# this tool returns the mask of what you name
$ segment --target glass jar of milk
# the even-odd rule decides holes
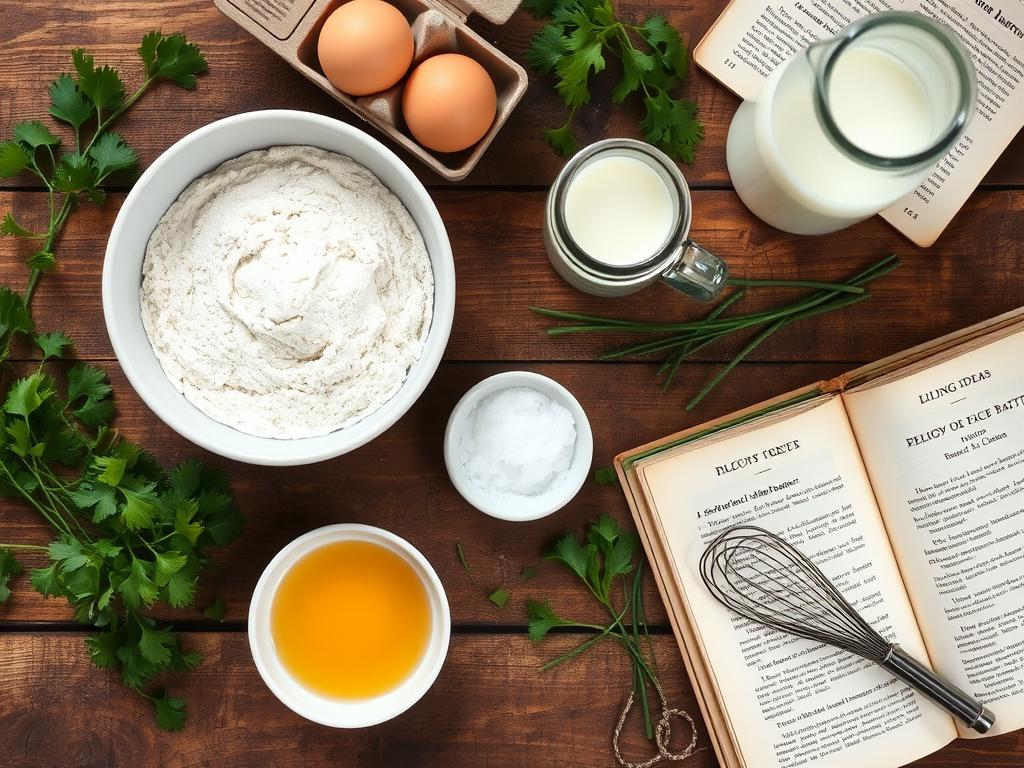
[[[559,175],[548,194],[545,222],[545,243],[550,260],[558,273],[573,286],[592,295],[615,297],[633,293],[659,280],[694,298],[705,301],[714,299],[725,286],[728,274],[725,263],[703,247],[688,239],[692,211],[688,185],[672,159],[649,144],[631,139],[608,139],[589,146],[572,158]]]
[[[867,16],[848,26],[834,39],[816,42],[771,73],[758,96],[741,104],[733,120],[727,142],[727,164],[736,191],[750,210],[768,224],[795,234],[820,234],[835,231],[876,214],[916,188],[959,139],[975,112],[977,89],[975,71],[968,52],[949,28],[920,14],[889,12]]]

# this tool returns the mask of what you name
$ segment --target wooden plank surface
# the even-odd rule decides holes
[[[678,388],[662,396],[649,363],[591,363],[612,342],[592,337],[547,340],[530,304],[589,312],[672,319],[694,317],[702,311],[661,286],[615,303],[584,297],[557,280],[542,251],[541,218],[546,187],[563,164],[540,139],[539,128],[560,123],[565,112],[549,84],[531,76],[530,92],[474,174],[459,188],[444,184],[412,161],[412,167],[431,188],[451,234],[459,282],[456,324],[443,366],[419,403],[391,431],[349,456],[313,468],[267,469],[242,466],[204,455],[157,420],[132,392],[112,355],[103,324],[99,285],[105,239],[124,194],[114,194],[104,208],[82,207],[58,250],[62,270],[44,280],[35,305],[40,327],[72,332],[80,355],[108,369],[116,390],[120,429],[170,463],[195,455],[229,470],[248,524],[241,540],[219,554],[198,604],[223,596],[229,613],[226,624],[165,610],[160,614],[191,630],[186,641],[207,656],[199,670],[172,682],[189,700],[193,721],[182,735],[159,733],[142,703],[111,675],[91,668],[64,604],[42,599],[20,582],[0,614],[0,764],[16,766],[317,766],[494,768],[614,765],[609,736],[628,684],[628,662],[610,644],[557,671],[541,674],[537,665],[581,638],[563,635],[537,649],[523,636],[523,599],[544,596],[566,614],[597,618],[587,596],[558,568],[537,558],[549,538],[605,512],[626,519],[618,492],[589,483],[571,507],[546,520],[518,526],[487,519],[460,500],[447,479],[439,446],[451,405],[476,381],[501,370],[532,369],[564,382],[580,399],[594,425],[596,466],[626,448],[1013,308],[1024,298],[1024,143],[1017,139],[934,249],[916,249],[877,218],[834,236],[802,239],[780,234],[752,218],[729,187],[724,160],[725,137],[737,100],[697,70],[686,88],[699,103],[708,138],[695,165],[682,169],[696,190],[694,236],[724,256],[744,276],[830,279],[842,276],[888,252],[900,252],[907,265],[878,285],[869,304],[790,329],[767,343],[692,415],[682,412],[683,396],[700,385],[736,346],[713,347],[681,370]],[[260,681],[250,660],[243,627],[249,595],[265,563],[285,542],[313,527],[342,520],[382,525],[411,540],[435,564],[449,595],[455,628],[449,659],[437,684],[417,707],[390,724],[360,732],[337,732],[306,723],[279,704]],[[184,31],[208,54],[212,72],[186,97],[163,85],[120,127],[146,163],[186,133],[213,120],[247,110],[282,107],[311,110],[359,123],[214,9],[211,0],[135,0],[112,3],[43,3],[36,0],[0,0],[0,130],[19,119],[44,116],[46,85],[67,66],[69,49],[84,45],[101,60],[134,72],[137,41],[147,30]],[[920,763],[931,768],[1005,768],[1024,764],[1024,734],[956,744]],[[725,0],[619,0],[625,14],[665,13],[695,43],[718,15]],[[697,712],[660,605],[650,588],[647,597],[666,689],[673,704]],[[608,91],[599,89],[578,120],[581,145],[610,135],[635,135],[636,110],[608,108]],[[520,60],[539,23],[520,12],[503,28],[473,21],[480,34]],[[10,207],[30,222],[45,200],[30,179],[0,181],[0,213]],[[48,534],[26,509],[0,499],[0,523],[6,539],[39,540]],[[513,599],[504,611],[489,604],[456,562],[454,542],[463,542],[479,583],[510,588]],[[10,240],[0,240],[0,276],[20,285],[24,252]],[[716,765],[702,729],[701,752],[683,765],[706,768]],[[539,565],[539,578],[524,584],[517,580],[522,564]],[[747,305],[755,309],[778,302],[784,295],[769,292]],[[632,740],[630,756],[646,757],[646,746]]]
[[[728,259],[736,275],[765,278],[839,279],[889,253],[900,253],[905,266],[871,287],[872,297],[866,304],[790,327],[761,346],[750,359],[764,361],[830,360],[855,362],[882,357],[1020,305],[1024,290],[1024,191],[978,192],[935,247],[916,249],[878,217],[832,236],[805,238],[782,234],[754,220],[732,191],[704,191],[694,194],[697,219],[692,236]],[[586,335],[550,340],[543,335],[550,322],[529,312],[530,305],[598,314],[668,320],[697,317],[706,310],[660,285],[626,298],[611,300],[584,296],[556,277],[545,255],[542,237],[544,192],[468,191],[438,190],[434,195],[450,235],[456,261],[457,305],[455,324],[445,358],[452,360],[589,360],[622,340]],[[34,303],[39,327],[71,329],[83,358],[112,358],[98,298],[105,240],[124,195],[112,195],[104,209],[84,204],[68,228],[60,249],[61,271],[43,281]],[[0,192],[0,213],[11,207],[28,222],[43,209],[42,195]],[[31,254],[26,244],[4,239],[0,241],[0,270],[23,282],[19,261]],[[762,290],[740,305],[746,312],[792,300],[794,293]],[[706,348],[698,359],[728,361],[743,339]]]
[[[578,768],[609,765],[611,734],[630,681],[622,651],[610,644],[600,645],[575,663],[542,673],[538,666],[583,638],[565,634],[535,647],[520,634],[455,635],[439,679],[418,706],[389,723],[364,732],[348,732],[312,727],[277,701],[263,685],[250,662],[247,641],[243,633],[188,633],[184,641],[205,656],[199,669],[174,682],[173,692],[190,702],[192,724],[183,734],[166,734],[138,724],[148,718],[147,705],[110,676],[84,665],[81,634],[29,632],[0,635],[0,648],[7,663],[0,667],[0,733],[19,734],[5,748],[5,764],[26,768],[136,768],[141,765],[186,768],[215,765],[254,768],[305,768],[324,765],[366,768],[435,768],[466,765],[475,768]],[[1018,732],[979,742],[959,742],[914,764],[915,768],[1020,767],[1024,733]],[[667,663],[677,653],[671,636],[655,637],[656,653],[663,662],[665,691],[672,705],[696,713],[696,704],[678,665]],[[697,753],[680,765],[689,768],[713,768],[716,764],[705,735],[699,732]],[[627,756],[639,762],[651,748],[629,730],[622,744]],[[676,744],[685,745],[690,735],[682,722],[676,728]]]
[[[244,466],[203,454],[155,419],[134,393],[115,364],[109,365],[119,410],[118,426],[128,438],[141,442],[169,465],[193,455],[227,469],[248,521],[241,539],[215,557],[216,568],[197,603],[200,609],[219,596],[225,600],[229,619],[242,620],[247,614],[249,598],[264,566],[288,541],[313,528],[337,522],[360,522],[384,527],[411,541],[435,565],[448,594],[454,624],[525,625],[524,601],[527,597],[544,598],[575,615],[594,618],[594,604],[562,567],[541,561],[540,555],[552,538],[606,512],[624,521],[628,518],[620,492],[589,481],[571,506],[559,514],[528,524],[512,525],[486,517],[464,502],[448,480],[441,451],[444,430],[451,408],[468,388],[487,376],[509,367],[495,364],[444,364],[424,396],[396,426],[362,449],[324,465],[281,469]],[[515,366],[550,376],[570,388],[586,410],[594,433],[596,466],[609,465],[613,456],[625,446],[638,445],[705,419],[707,414],[684,414],[679,393],[662,395],[654,385],[652,367],[638,364],[528,364]],[[796,364],[781,366],[751,365],[739,373],[738,385],[713,397],[707,405],[716,412],[734,410],[747,403],[749,390],[781,392],[840,373],[845,367],[834,364]],[[0,607],[0,620],[66,621],[66,604],[41,598],[21,579],[9,604]],[[17,509],[3,515],[5,538],[22,543],[37,541],[47,532],[29,511]],[[696,365],[684,368],[680,387],[692,392],[714,371],[714,366]],[[502,585],[509,589],[513,598],[504,610],[491,605],[480,588],[490,591]],[[472,583],[456,559],[455,542],[462,542],[480,589]],[[646,600],[655,623],[666,624],[665,615],[651,583]],[[524,584],[518,578],[524,564],[538,567],[539,577]],[[163,616],[182,618],[182,614],[161,609]],[[323,481],[325,469],[331,476],[330,491]],[[393,471],[400,464],[401,480]],[[183,617],[198,619],[197,612]]]

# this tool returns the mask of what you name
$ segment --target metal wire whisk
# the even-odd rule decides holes
[[[783,632],[843,649],[876,663],[948,711],[978,733],[985,733],[994,725],[995,716],[979,702],[886,640],[866,622],[817,566],[784,539],[762,528],[749,525],[736,525],[725,530],[707,547],[700,561],[701,577],[713,596],[725,606],[752,621]]]

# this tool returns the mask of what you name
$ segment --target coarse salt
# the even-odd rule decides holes
[[[459,459],[469,479],[482,490],[500,496],[537,496],[552,488],[568,471],[572,462],[577,436],[575,419],[569,410],[543,393],[530,387],[518,386],[491,393],[482,399],[471,412],[459,443]]]

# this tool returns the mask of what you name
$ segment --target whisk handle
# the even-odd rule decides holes
[[[979,733],[985,734],[994,724],[995,716],[980,702],[906,653],[896,645],[892,645],[886,658],[881,662],[881,666],[955,716],[970,728]]]

